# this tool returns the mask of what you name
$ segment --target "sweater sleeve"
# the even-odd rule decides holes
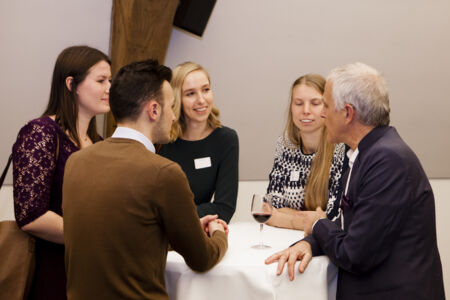
[[[219,166],[215,188],[214,201],[197,205],[197,211],[199,216],[211,215],[218,214],[220,218],[229,223],[235,211],[238,188],[238,171],[239,149],[239,143],[237,133],[231,129],[224,142],[216,147],[223,147],[223,145],[227,145],[220,158]]]
[[[289,206],[285,202],[284,194],[286,178],[282,162],[283,142],[281,135],[277,141],[276,149],[275,154],[273,166],[271,171],[269,175],[269,183],[267,189],[267,194],[270,194],[272,197],[272,203],[274,208],[281,208]]]
[[[160,200],[160,216],[170,244],[172,248],[183,256],[188,266],[195,271],[203,272],[210,269],[219,262],[224,255],[227,249],[227,237],[223,232],[217,231],[213,233],[212,237],[208,237],[203,230],[196,212],[192,194],[186,176],[177,164],[172,163],[160,171],[161,185],[157,193]]]

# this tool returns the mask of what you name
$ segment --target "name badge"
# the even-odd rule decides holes
[[[298,181],[300,177],[300,171],[291,171],[290,176],[290,181]]]
[[[201,169],[211,167],[211,161],[210,157],[206,157],[202,158],[194,159],[195,170],[196,169]]]

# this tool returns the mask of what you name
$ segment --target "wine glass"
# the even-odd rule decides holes
[[[271,247],[263,244],[262,233],[263,228],[263,224],[268,221],[272,214],[272,197],[269,195],[261,195],[255,194],[252,199],[251,212],[255,220],[260,223],[260,244],[252,246],[252,248],[261,249],[266,249]]]

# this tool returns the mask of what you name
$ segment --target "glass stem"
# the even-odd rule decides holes
[[[263,223],[260,223],[260,248],[264,247],[263,246]]]

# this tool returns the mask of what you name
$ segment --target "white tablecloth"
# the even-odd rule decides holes
[[[303,275],[298,272],[298,262],[296,266],[295,281],[289,281],[286,266],[281,276],[276,275],[277,264],[265,265],[264,260],[272,254],[283,249],[303,237],[303,232],[294,230],[280,229],[265,225],[263,232],[263,241],[273,248],[265,250],[255,249],[250,247],[259,243],[259,223],[235,223],[230,226],[228,251],[220,263],[211,270],[205,273],[196,273],[189,269],[180,255],[172,250],[168,255],[166,270],[166,287],[171,300],[195,300],[212,299],[216,300],[243,299],[255,299],[259,300],[272,299],[282,300],[287,299],[329,300],[335,298],[337,269],[326,256],[314,257]]]

